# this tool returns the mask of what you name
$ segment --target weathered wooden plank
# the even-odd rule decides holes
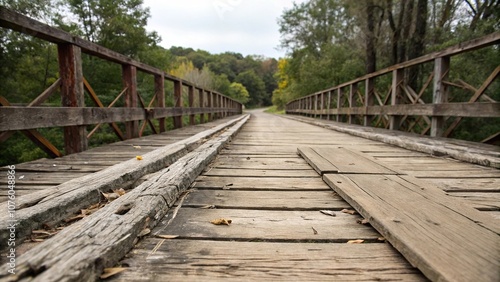
[[[166,232],[172,235],[178,235],[185,238],[210,239],[222,238],[226,240],[306,240],[310,241],[323,240],[334,242],[346,242],[353,239],[361,239],[375,241],[381,236],[371,228],[357,223],[360,216],[340,213],[335,217],[322,214],[318,211],[296,211],[252,210],[252,212],[245,210],[240,210],[184,208],[179,210],[175,219],[167,226],[160,225],[152,234],[162,234]],[[210,221],[219,218],[227,218],[232,220],[231,226],[221,226],[213,225]],[[163,220],[168,222],[168,216]],[[313,234],[315,229],[318,234]]]
[[[294,178],[296,177],[281,178],[265,177],[267,178],[257,177],[243,177],[239,178],[208,176],[199,176],[194,185],[195,188],[212,189],[243,189],[276,190],[329,190],[330,188],[324,183],[320,177],[314,178]]]
[[[139,244],[138,248],[130,255],[130,259],[123,260],[122,264],[129,265],[128,269],[110,280],[113,281],[134,281],[163,280],[178,281],[187,280],[219,281],[223,280],[238,281],[246,281],[258,279],[268,280],[305,281],[383,281],[390,280],[413,281],[425,281],[424,277],[410,265],[400,258],[399,254],[387,244],[374,244],[354,245],[350,244],[288,243],[240,242],[199,241],[185,240],[165,240],[153,238],[148,238]]]
[[[412,182],[423,183],[408,177],[404,179],[398,176],[368,175],[341,175],[328,174],[323,177],[327,183],[359,212],[413,265],[417,267],[431,280],[450,281],[496,281],[500,275],[500,263],[499,240],[500,228],[491,224],[490,220],[479,212],[457,200],[447,196],[440,190],[432,185],[422,186],[413,184]],[[484,219],[480,221],[475,219]]]
[[[375,160],[368,156],[364,156],[361,154],[345,148],[329,147],[310,147],[306,148],[300,147],[298,149],[299,154],[303,156],[315,169],[318,173],[322,175],[326,173],[343,173],[350,174],[354,173],[375,174],[401,174],[401,172],[378,163]]]
[[[16,235],[16,239],[20,241],[45,222],[55,222],[80,209],[100,201],[100,192],[116,188],[133,179],[137,179],[146,174],[157,171],[174,162],[189,151],[194,149],[211,136],[247,117],[243,116],[226,122],[217,126],[210,130],[202,132],[182,141],[174,143],[143,155],[143,160],[138,162],[135,158],[92,174],[71,180],[53,188],[37,192],[27,196],[17,198],[16,220],[18,221],[18,227]],[[9,237],[7,221],[8,214],[0,214],[0,236],[2,240]],[[6,203],[0,203],[0,208],[7,210]],[[40,184],[53,184],[41,179]]]
[[[350,206],[333,191],[262,191],[245,191],[223,190],[198,190],[190,193],[184,202],[182,207],[206,208],[208,206],[213,206],[218,209],[241,209],[284,210],[337,210],[348,209]]]
[[[206,176],[220,176],[243,177],[285,177],[308,178],[314,178],[318,177],[317,173],[309,169],[295,170],[289,170],[285,169],[277,170],[276,169],[272,170],[257,169],[253,170],[247,169],[225,169],[213,168],[203,174]]]
[[[500,192],[500,178],[483,178],[479,179],[463,178],[452,179],[448,178],[433,178],[424,180],[428,182],[434,183],[446,191],[473,191],[477,192],[484,191],[495,191]]]
[[[491,171],[487,170],[455,170],[445,171],[447,170],[439,171],[421,171],[415,170],[417,171],[408,171],[408,174],[418,178],[500,178],[500,170]]]
[[[237,132],[246,121],[246,117],[220,135],[208,141],[167,168],[155,174],[154,178],[148,181],[89,216],[64,229],[53,237],[36,246],[25,254],[18,258],[15,276],[9,276],[9,280],[17,281],[34,278],[41,281],[84,281],[95,280],[102,272],[104,268],[113,266],[134,246],[142,231],[146,228],[152,229],[174,203],[180,194],[188,188],[194,180],[217,154],[221,147],[225,145]],[[6,278],[6,274],[1,273],[0,278]]]
[[[481,210],[500,210],[500,191],[498,192],[492,192],[488,193],[482,192],[450,192],[446,194],[453,197],[461,198],[460,199],[465,201],[472,205],[475,208]]]
[[[219,156],[214,164],[210,165],[215,168],[234,169],[278,169],[299,170],[310,169],[309,164],[299,157],[292,158],[288,157],[278,158],[251,158],[249,159],[231,155],[227,155],[223,156]]]

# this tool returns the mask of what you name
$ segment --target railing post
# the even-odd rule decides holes
[[[433,104],[448,103],[448,90],[446,85],[442,82],[447,79],[449,71],[450,65],[450,57],[441,57],[434,60],[434,70],[433,93]],[[443,136],[444,132],[445,122],[445,117],[441,116],[433,116],[431,123],[431,133],[430,133],[432,137],[439,137]]]
[[[191,111],[194,106],[194,86],[190,85],[189,87],[188,85],[188,97],[189,109],[190,107]],[[189,123],[190,125],[194,125],[195,123],[195,116],[194,114],[190,114],[189,117]]]
[[[339,122],[341,121],[341,116],[338,111],[339,111],[342,105],[341,106],[341,101],[343,97],[343,92],[342,88],[339,87],[337,93],[337,110],[336,121]]]
[[[174,102],[175,100],[174,106],[177,110],[182,111],[182,107],[183,103],[182,98],[182,90],[183,84],[182,86],[182,81],[178,80],[177,80],[175,81],[174,82]],[[182,113],[178,116],[174,116],[173,119],[174,123],[174,127],[175,129],[180,128],[182,128],[183,124],[182,123]]]
[[[161,108],[165,108],[165,104],[164,83],[164,75],[162,74],[160,75],[155,75],[154,80],[155,78],[155,93],[157,101],[157,107]],[[165,118],[160,118],[159,120],[158,118],[160,132],[164,132],[166,131],[166,127]]]
[[[323,115],[324,105],[325,103],[324,102],[325,96],[323,91],[320,95],[319,93],[320,97],[320,110],[321,112],[319,116],[320,116],[320,119],[323,119]]]
[[[82,68],[81,51],[79,47],[69,44],[59,44],[58,47],[59,67],[59,71],[61,79],[61,99],[63,107],[85,107],[84,97],[83,74]],[[70,154],[81,152],[88,149],[88,140],[85,126],[72,126],[68,127],[64,127],[65,153]]]
[[[312,117],[316,118],[317,117],[318,105],[318,94],[317,94],[313,96],[313,104],[314,102],[313,106],[314,105],[313,109],[314,111],[314,116]]]
[[[373,106],[374,104],[374,97],[373,97],[375,89],[375,78],[369,78],[365,80],[365,102],[364,100],[365,106],[364,126],[370,126],[373,120],[373,116],[367,114],[368,107]]]
[[[351,84],[350,87],[349,95],[348,99],[349,105],[350,111],[349,109],[348,123],[351,124],[352,124],[352,118],[351,109],[352,109],[354,105],[353,106],[354,100],[354,95],[357,91],[357,84]]]
[[[401,96],[400,98],[401,87],[400,87],[403,82],[404,78],[404,69],[397,69],[392,71],[392,76],[391,105],[394,106],[400,104]],[[391,115],[390,118],[390,125],[389,129],[392,130],[399,130],[401,118],[401,116]]]
[[[205,92],[204,90],[200,88],[198,91],[199,91],[199,106],[200,108],[204,108],[205,106],[205,101],[204,96]],[[200,124],[205,122],[205,115],[206,114],[202,113],[200,115]]]
[[[329,113],[331,106],[331,94],[332,90],[331,89],[328,93],[327,100],[327,108],[326,106],[328,113],[327,111],[326,119],[329,120],[330,120],[330,111]]]
[[[122,65],[122,75],[123,83],[127,90],[125,96],[125,107],[130,108],[135,108],[138,106],[137,87],[137,72],[136,67],[129,65]],[[139,121],[129,121],[125,122],[126,134],[127,139],[135,138],[139,136]]]
[[[207,93],[207,105],[209,109],[210,113],[208,115],[208,121],[212,121],[213,119],[213,115],[214,115],[212,111],[213,111],[213,92],[209,91]]]
[[[309,117],[314,117],[313,113],[312,113],[314,109],[313,104],[313,97],[311,96],[309,96]]]

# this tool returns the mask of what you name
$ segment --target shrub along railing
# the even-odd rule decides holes
[[[286,114],[298,114],[313,117],[369,126],[382,127],[393,130],[402,130],[431,136],[448,137],[458,126],[464,117],[500,118],[500,104],[485,93],[498,77],[500,70],[500,66],[497,61],[496,66],[489,76],[484,80],[479,88],[470,85],[461,78],[456,78],[454,82],[449,81],[450,71],[450,61],[452,57],[464,53],[488,47],[500,43],[500,31],[487,36],[467,42],[402,63],[378,71],[339,85],[289,102],[286,107]],[[419,83],[420,90],[416,91],[410,84],[409,78],[416,69],[427,70],[431,73]],[[451,102],[450,87],[463,90],[472,94],[460,102]],[[482,141],[489,143],[498,143],[500,131]],[[476,64],[475,68],[482,69],[484,65]],[[495,89],[499,89],[498,84]]]
[[[61,152],[48,140],[41,135],[37,129],[51,127],[64,127],[65,154],[69,154],[83,151],[88,148],[88,140],[102,124],[109,124],[117,136],[122,140],[142,136],[147,124],[153,133],[160,133],[166,131],[166,117],[173,117],[173,128],[181,128],[183,124],[183,117],[188,116],[190,125],[195,124],[197,114],[201,123],[230,115],[242,113],[242,104],[215,91],[199,87],[192,83],[170,75],[160,70],[103,47],[42,23],[0,6],[0,26],[57,44],[59,64],[59,77],[52,85],[26,106],[14,106],[4,97],[0,95],[0,143],[6,140],[19,130],[52,157],[62,156]],[[104,106],[88,81],[84,78],[82,68],[82,53],[121,65],[123,86],[122,91],[108,107]],[[137,90],[137,71],[154,76],[154,96],[147,105]],[[60,89],[62,107],[41,107],[42,103]],[[173,83],[173,107],[166,107],[165,81]],[[85,93],[89,94],[96,107],[85,107]],[[124,99],[124,107],[111,108],[120,99]],[[184,106],[183,96],[187,96],[188,107]],[[97,126],[87,134],[88,125]],[[118,122],[126,123],[124,127],[118,126]],[[158,120],[156,125],[151,121]]]

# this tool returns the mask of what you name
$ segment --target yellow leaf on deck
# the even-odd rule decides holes
[[[141,156],[136,156],[136,159],[139,160],[143,160],[143,157]]]
[[[340,212],[344,213],[348,213],[347,214],[353,215],[357,214],[357,211],[354,210],[344,209]]]
[[[106,279],[119,273],[120,273],[127,269],[125,268],[118,267],[114,268],[108,268],[104,269],[103,274],[101,274],[100,278],[102,279]]]
[[[218,218],[220,219],[217,219],[210,221],[212,224],[217,225],[229,225],[233,222],[232,221],[231,219]]]
[[[346,243],[350,244],[360,244],[364,242],[364,240],[351,240]]]
[[[114,190],[112,191],[120,196],[122,196],[126,194],[126,192],[123,188],[119,188],[121,189]]]
[[[179,237],[179,235],[156,235],[157,238],[166,239],[175,239]]]

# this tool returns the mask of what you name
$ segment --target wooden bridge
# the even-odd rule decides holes
[[[445,138],[463,118],[480,117],[499,119],[500,109],[497,102],[484,93],[498,79],[498,66],[477,90],[463,81],[457,83],[445,80],[451,57],[500,43],[500,33],[494,34],[383,70],[289,103],[286,116],[271,115],[258,110],[243,113],[241,104],[219,93],[202,88],[153,68],[0,7],[0,26],[58,44],[61,79],[27,106],[1,98],[0,117],[1,141],[20,131],[55,158],[38,160],[2,168],[0,208],[1,281],[83,281],[103,279],[115,281],[281,280],[374,281],[498,281],[500,277],[500,148],[494,145],[497,135],[478,143]],[[81,52],[122,65],[124,88],[118,98],[125,99],[124,107],[105,107],[82,75]],[[89,129],[98,124],[108,124],[123,141],[88,150]],[[421,91],[415,91],[405,83],[405,70],[417,64],[435,64]],[[154,76],[155,92],[154,99],[147,104],[137,92],[136,81],[137,70]],[[46,140],[37,130],[46,127],[65,127],[65,155]],[[453,85],[474,93],[467,103],[448,103],[445,90]],[[61,107],[43,107],[43,100],[58,90],[63,98]],[[392,76],[389,89],[382,90],[376,81]],[[85,94],[90,95],[97,107],[86,107],[82,103]],[[165,131],[166,118],[172,118],[175,129]],[[166,96],[165,82],[173,85],[173,97]],[[159,134],[141,136],[146,125]],[[433,92],[433,101],[426,104],[423,94]],[[445,117],[454,117],[455,121],[447,122]]]

